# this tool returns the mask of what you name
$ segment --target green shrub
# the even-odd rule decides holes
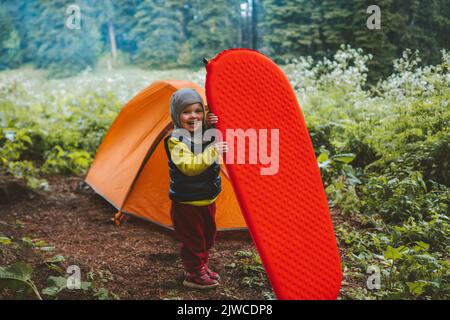
[[[398,173],[398,176],[392,175],[380,175],[370,177],[366,183],[362,186],[361,191],[362,209],[365,214],[379,214],[387,223],[397,223],[405,221],[410,217],[421,220],[424,219],[428,220],[435,214],[448,214],[448,201],[450,194],[450,189],[446,188],[427,187],[421,172],[413,171],[405,174]]]

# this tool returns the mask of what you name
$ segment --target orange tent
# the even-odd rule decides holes
[[[168,196],[169,184],[168,161],[165,152],[163,140],[173,127],[169,112],[169,103],[172,93],[181,88],[187,87],[195,89],[206,100],[204,89],[193,83],[182,81],[157,81],[140,92],[124,106],[105,136],[99,148],[85,180],[95,191],[120,211],[117,217],[124,213],[143,218],[155,223],[173,229],[170,214],[170,200]],[[216,222],[219,230],[247,228],[224,165],[221,165],[222,191],[217,200]]]

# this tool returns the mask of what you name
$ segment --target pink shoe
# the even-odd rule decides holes
[[[220,277],[218,273],[215,272],[208,268],[210,267],[206,266],[206,272],[212,280],[219,281],[220,281]]]
[[[219,285],[218,281],[214,280],[209,276],[207,272],[201,273],[195,272],[197,273],[187,273],[187,274],[184,281],[183,280],[183,285],[187,287],[199,289],[208,289],[213,288],[219,286]]]

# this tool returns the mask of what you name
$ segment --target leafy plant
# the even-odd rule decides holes
[[[234,253],[234,256],[238,258],[237,262],[227,266],[233,273],[237,273],[241,274],[242,278],[241,283],[246,286],[253,287],[267,287],[268,285],[267,279],[265,273],[261,260],[257,252],[253,250],[239,250]]]
[[[12,265],[7,267],[0,267],[0,289],[3,290],[6,288],[13,290],[18,296],[25,296],[30,292],[34,293],[36,297],[40,300],[42,299],[36,286],[32,280],[32,268],[28,264],[21,262],[17,262]]]
[[[9,238],[8,237],[0,236],[0,245],[8,245],[12,243],[12,240]]]
[[[362,192],[363,208],[367,213],[376,213],[383,217],[387,222],[391,222],[398,223],[406,220],[410,217],[429,220],[434,213],[445,215],[448,213],[448,197],[450,193],[449,189],[428,188],[420,172],[415,171],[410,173],[404,178],[399,178],[393,174],[385,175],[373,175],[361,189]]]
[[[47,280],[47,287],[41,292],[46,295],[55,297],[63,290],[67,289],[67,277],[60,276],[56,277],[54,276],[50,276]],[[90,282],[85,282],[81,281],[80,284],[80,289],[86,291],[91,289],[92,287],[92,283]]]

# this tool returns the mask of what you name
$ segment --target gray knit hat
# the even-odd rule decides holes
[[[182,127],[180,121],[180,114],[184,108],[192,104],[196,103],[200,103],[202,107],[204,114],[205,112],[204,103],[202,98],[200,94],[196,90],[188,88],[183,88],[174,92],[171,97],[170,102],[170,113],[175,129]],[[205,122],[205,116],[204,118],[204,124]]]

